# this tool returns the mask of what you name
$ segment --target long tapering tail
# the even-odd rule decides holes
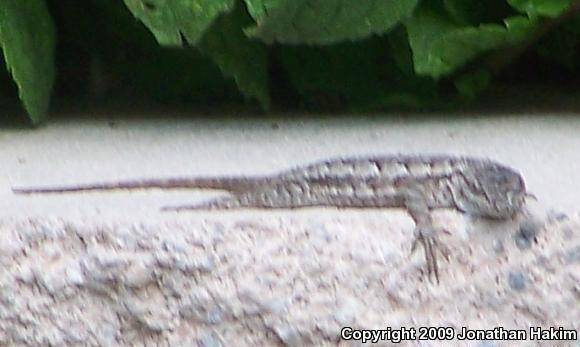
[[[151,179],[111,182],[84,184],[65,186],[32,187],[12,188],[13,193],[18,194],[33,194],[58,193],[110,190],[122,190],[145,189],[155,188],[164,189],[201,189],[224,190],[232,192],[246,190],[264,183],[264,178],[226,177],[217,177],[213,178],[205,177],[195,177],[193,178]]]

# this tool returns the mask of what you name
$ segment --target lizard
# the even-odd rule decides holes
[[[404,208],[415,223],[411,253],[415,252],[417,245],[421,244],[425,255],[427,276],[439,282],[439,276],[437,256],[438,252],[447,257],[448,249],[439,242],[430,212],[435,209],[450,208],[474,217],[497,219],[508,219],[523,211],[526,197],[535,197],[527,191],[523,176],[513,169],[490,159],[462,156],[438,155],[399,155],[363,157],[348,157],[325,160],[283,171],[278,174],[252,177],[247,176],[187,177],[181,178],[136,180],[68,186],[13,188],[15,194],[56,193],[102,190],[157,188],[166,189],[203,189],[226,190],[229,196],[191,205],[164,207],[163,210],[207,210],[252,208],[275,209],[290,209],[321,206],[330,206],[340,208]]]

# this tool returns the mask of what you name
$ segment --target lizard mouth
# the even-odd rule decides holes
[[[530,198],[536,201],[538,201],[538,198],[533,193],[529,193],[527,191],[524,195],[525,198]]]

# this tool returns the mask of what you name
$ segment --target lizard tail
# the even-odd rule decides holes
[[[103,183],[85,184],[65,186],[30,187],[16,188],[12,188],[13,193],[18,194],[32,194],[57,193],[110,190],[122,190],[145,189],[155,188],[164,189],[200,189],[223,190],[231,192],[242,191],[247,190],[262,184],[265,180],[258,178],[216,177],[217,178],[209,178],[199,177],[197,178],[150,179],[144,180],[123,181],[117,182]]]

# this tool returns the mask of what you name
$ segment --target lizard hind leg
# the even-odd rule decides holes
[[[163,211],[183,211],[187,210],[191,211],[198,210],[221,210],[237,208],[241,207],[240,200],[233,196],[229,196],[206,201],[198,204],[188,205],[169,206],[165,206],[160,209]]]

